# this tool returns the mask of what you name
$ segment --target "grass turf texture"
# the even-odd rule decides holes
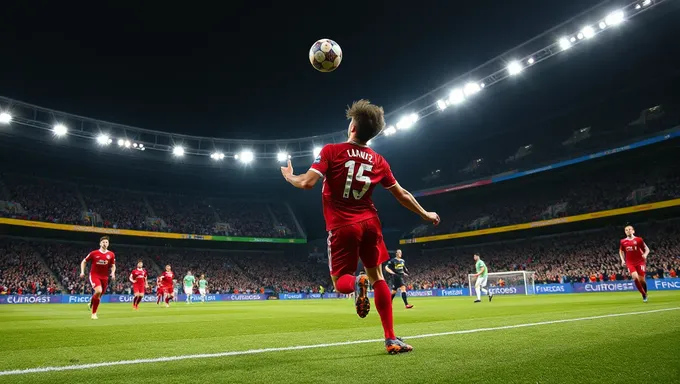
[[[381,342],[244,355],[96,368],[83,370],[0,376],[0,383],[119,383],[142,382],[185,383],[189,381],[247,383],[293,382],[299,383],[370,381],[374,374],[381,382],[390,379],[402,382],[529,383],[602,382],[666,382],[679,375],[680,355],[675,348],[680,342],[680,310],[473,333],[431,337],[410,340],[416,350],[408,355],[388,356]],[[174,303],[170,309],[156,307],[155,303],[142,303],[140,312],[133,312],[129,304],[101,304],[97,321],[90,320],[86,304],[4,305],[0,307],[0,364],[2,371],[49,366],[62,366],[123,360],[329,343],[383,338],[377,313],[373,310],[365,320],[357,318],[351,300],[327,300],[205,303]],[[643,304],[638,293],[595,293],[591,294],[526,296],[497,296],[493,302],[472,303],[472,298],[410,298],[415,309],[405,310],[399,298],[394,298],[397,335],[408,336],[669,308],[680,308],[680,292],[652,292],[649,304]]]

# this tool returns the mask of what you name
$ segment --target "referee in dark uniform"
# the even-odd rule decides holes
[[[392,289],[392,298],[393,300],[398,290],[401,291],[401,296],[407,309],[413,308],[413,305],[408,303],[406,288],[404,280],[404,276],[408,276],[408,270],[405,265],[405,261],[402,257],[402,251],[398,248],[395,258],[392,258],[387,264],[385,268],[386,272],[391,275]]]

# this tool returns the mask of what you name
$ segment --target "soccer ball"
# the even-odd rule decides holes
[[[321,72],[331,72],[338,68],[342,60],[343,54],[340,46],[335,41],[328,39],[320,39],[313,44],[309,52],[309,58],[311,63],[314,68]]]

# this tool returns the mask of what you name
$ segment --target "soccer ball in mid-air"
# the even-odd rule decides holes
[[[313,44],[309,52],[309,59],[314,68],[321,72],[331,72],[338,68],[342,60],[343,54],[340,46],[335,41],[328,39],[320,39]]]

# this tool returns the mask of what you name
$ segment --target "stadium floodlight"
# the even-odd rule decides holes
[[[566,50],[570,48],[571,46],[571,42],[565,37],[561,38],[560,38],[558,42],[560,47],[562,50]]]
[[[223,160],[225,157],[224,153],[220,152],[215,152],[210,155],[210,157],[214,160]]]
[[[417,122],[419,118],[418,114],[414,113],[412,113],[401,118],[399,122],[397,123],[396,127],[399,129],[408,129],[412,127]]]
[[[125,148],[130,148],[132,143],[129,140],[125,140],[124,144]]]
[[[652,0],[644,0],[642,4],[643,7],[646,7],[652,4]]]
[[[445,110],[447,107],[447,103],[443,100],[438,100],[437,103],[437,107],[438,105],[439,110]]]
[[[481,90],[481,87],[475,82],[470,82],[465,85],[464,90],[465,96],[468,97],[477,93]]]
[[[581,33],[587,40],[595,35],[595,33],[594,29],[590,26],[587,26],[582,29]]]
[[[516,75],[522,72],[523,68],[521,64],[520,63],[516,61],[512,61],[506,66],[507,70],[510,75]]]
[[[604,29],[603,30],[607,27],[607,24],[603,21],[599,23],[599,24],[600,29]]]
[[[319,146],[315,146],[313,149],[313,157],[315,157],[319,156],[320,153],[322,149],[323,148]]]
[[[102,146],[105,146],[111,144],[112,142],[111,138],[108,135],[104,134],[100,134],[96,139],[98,144]]]
[[[396,128],[393,126],[388,126],[384,131],[385,135],[388,136],[392,135],[396,133]]]
[[[254,159],[254,153],[250,150],[242,150],[239,156],[239,160],[243,163],[246,164],[251,163]]]
[[[175,146],[172,151],[173,155],[177,157],[181,157],[184,155],[185,151],[183,147],[181,146]]]
[[[288,153],[284,152],[278,152],[277,155],[277,161],[282,162],[287,160],[291,158],[291,157]]]
[[[63,136],[67,134],[68,130],[68,129],[64,124],[58,123],[53,127],[53,131],[56,136]]]
[[[448,99],[449,104],[454,105],[460,104],[465,101],[465,95],[462,89],[458,88],[454,88],[451,92]]]
[[[582,32],[580,32],[577,34],[577,38],[580,40],[584,39],[585,36],[584,35]]]
[[[9,113],[5,112],[1,112],[3,113],[0,113],[0,123],[3,124],[8,124],[12,121],[12,117]]]
[[[604,21],[605,22],[607,26],[612,26],[617,25],[623,22],[625,18],[625,13],[621,10],[617,10],[607,15]]]
[[[368,140],[366,144],[367,146],[371,146],[372,142],[372,140]]]
[[[124,144],[126,142],[122,139],[118,139],[117,143],[119,147],[122,147]]]
[[[527,60],[527,64],[530,65],[534,64],[535,60],[533,57],[531,57]]]
[[[132,144],[133,148],[137,148],[138,146],[138,144],[136,143],[134,143]]]

